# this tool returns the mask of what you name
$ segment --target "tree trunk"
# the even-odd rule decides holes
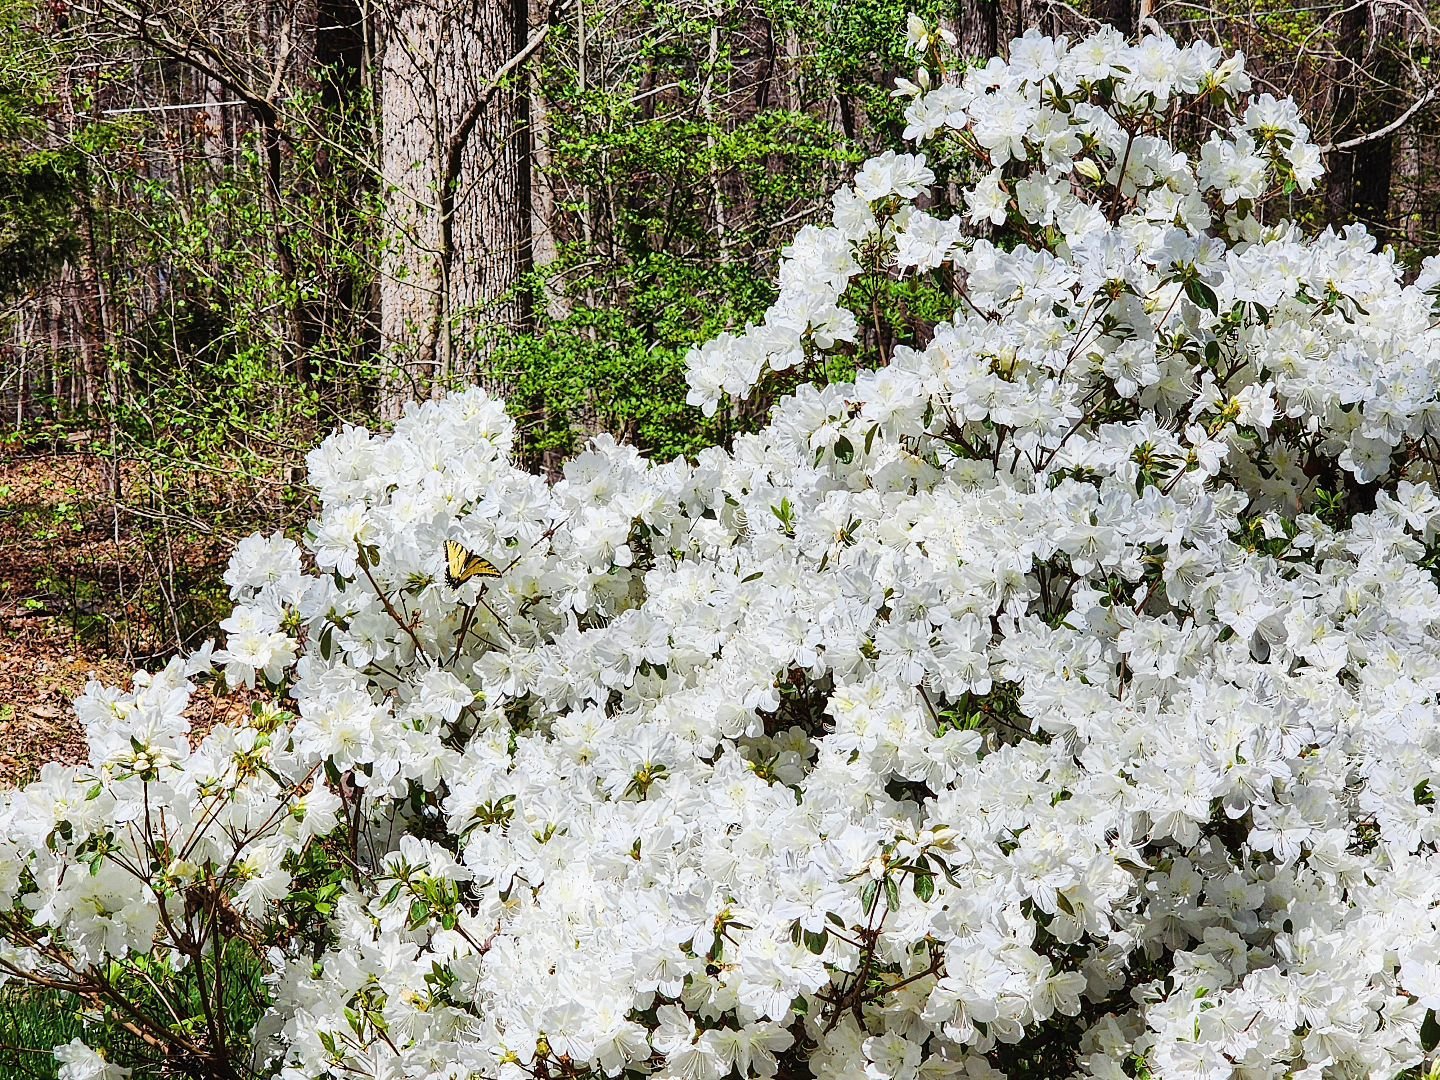
[[[105,350],[107,339],[102,291],[98,267],[98,255],[94,225],[95,205],[87,159],[82,156],[79,160],[77,180],[79,249],[73,278],[75,307],[80,340],[79,368],[72,373],[74,379],[72,407],[76,412],[88,414],[96,410],[102,401],[102,389],[106,381]],[[73,144],[80,127],[69,69],[63,71],[60,81],[60,95],[67,143]]]
[[[1420,122],[1403,124],[1395,134],[1395,185],[1398,190],[1393,193],[1391,216],[1396,241],[1413,249],[1424,241],[1423,212],[1428,201],[1425,187],[1424,146],[1428,141]],[[1408,53],[1413,56],[1420,29],[1415,13],[1408,10],[1401,15],[1404,20],[1403,31]],[[1415,65],[1411,65],[1404,77],[1403,88],[1407,101],[1417,99],[1427,91],[1416,73]]]
[[[1094,17],[1101,22],[1112,26],[1128,37],[1134,36],[1137,32],[1137,16],[1135,0],[1096,0],[1094,7]]]
[[[1339,144],[1361,139],[1356,145],[1330,152],[1327,162],[1326,206],[1329,222],[1337,228],[1357,219],[1366,224],[1382,243],[1389,238],[1391,181],[1395,158],[1396,139],[1394,133],[1372,138],[1399,115],[1401,68],[1398,52],[1404,25],[1404,10],[1370,0],[1345,11],[1340,24],[1339,56],[1332,85],[1329,113],[1334,117],[1333,142]]]
[[[525,45],[529,29],[526,0],[452,0],[441,5],[399,0],[384,20],[381,69],[382,176],[386,187],[387,236],[381,267],[380,313],[382,345],[393,368],[382,394],[381,411],[394,417],[407,397],[429,395],[451,374],[477,378],[492,389],[505,390],[505,377],[486,363],[496,332],[524,328],[529,322],[529,300],[517,288],[531,264],[530,156],[527,95],[523,71],[496,78]]]
[[[1046,35],[1053,35],[1055,31],[1055,20],[1053,11],[1048,0],[1016,0],[1016,25],[1012,36],[1019,37],[1029,30],[1035,29]]]
[[[529,137],[532,176],[530,206],[531,263],[533,267],[543,268],[555,262],[560,255],[556,231],[559,217],[554,186],[549,177],[551,166],[549,107],[544,82],[538,69],[532,69],[526,80],[529,97]],[[568,305],[562,291],[548,283],[544,291],[544,305],[548,319],[563,319],[568,313]],[[542,4],[536,0],[530,0],[532,24],[542,22],[546,16]]]
[[[984,62],[998,53],[998,4],[991,0],[961,0],[958,9],[958,43],[961,54],[964,58]]]

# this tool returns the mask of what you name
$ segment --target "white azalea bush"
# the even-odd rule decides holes
[[[321,508],[302,549],[278,535],[242,542],[226,575],[237,603],[222,647],[80,700],[91,756],[4,798],[0,839],[6,974],[78,991],[183,1073],[323,1078],[942,1080],[952,1077],[1392,1077],[1426,1070],[1440,1030],[1440,822],[1434,809],[1440,746],[1440,500],[1435,490],[1440,342],[1431,266],[1410,286],[1360,227],[1306,237],[1282,213],[1319,175],[1319,156],[1292,103],[1252,93],[1240,58],[1152,35],[1134,46],[1108,30],[1074,44],[1027,33],[1002,60],[947,76],[944,35],[915,22],[910,36],[926,67],[901,88],[917,153],[876,157],[834,199],[833,224],[805,227],[784,254],[778,300],[762,324],[700,346],[690,358],[691,402],[711,411],[796,372],[818,376],[778,402],[768,427],[687,461],[658,464],[602,438],[552,486],[510,464],[513,430],[501,404],[477,389],[411,407],[389,436],[346,428],[310,455]],[[269,683],[278,702],[192,745],[185,713],[193,679],[220,670],[231,685]],[[225,948],[263,956],[271,985],[251,1055],[223,1031]],[[206,1023],[187,1026],[122,1003],[118,980],[137,971],[194,988]],[[907,280],[952,298],[953,318],[900,333],[881,325],[880,284]],[[446,584],[446,539],[492,562],[503,576]],[[125,1071],[79,1043],[59,1048],[68,1076],[121,1076]],[[937,185],[932,163],[971,170],[962,186]],[[817,378],[842,361],[859,367],[851,383]]]

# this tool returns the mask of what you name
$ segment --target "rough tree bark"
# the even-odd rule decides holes
[[[1382,242],[1389,238],[1391,181],[1395,160],[1395,133],[1366,137],[1384,130],[1399,114],[1402,74],[1399,51],[1403,46],[1405,11],[1397,5],[1365,0],[1347,9],[1341,17],[1338,38],[1339,55],[1335,65],[1329,110],[1335,121],[1333,142],[1340,145],[1327,156],[1326,217],[1337,227],[1356,220],[1366,223]]]
[[[1394,229],[1393,236],[1397,242],[1413,246],[1421,244],[1424,240],[1425,211],[1432,200],[1424,188],[1426,144],[1433,141],[1420,122],[1411,124],[1402,124],[1395,133],[1395,191],[1392,196],[1391,221]],[[1414,11],[1406,11],[1402,16],[1404,20],[1403,32],[1408,49],[1414,49],[1421,32],[1420,21]],[[1410,100],[1421,100],[1428,90],[1417,76],[1415,66],[1411,65],[1405,76],[1403,89]]]
[[[983,61],[997,54],[998,48],[998,4],[993,0],[962,0],[958,6],[958,45],[961,55],[967,59]]]
[[[77,208],[80,243],[75,265],[75,274],[69,279],[73,284],[80,336],[80,362],[74,373],[72,408],[77,412],[92,413],[102,404],[107,368],[104,349],[108,339],[103,288],[101,283],[95,226],[95,204],[88,164],[85,157],[80,156],[77,177]],[[73,142],[80,126],[69,70],[64,70],[59,81],[60,99],[67,142]]]
[[[505,377],[487,363],[489,335],[497,329],[519,329],[529,323],[529,299],[516,288],[532,263],[528,95],[520,64],[538,44],[530,38],[527,0],[398,0],[381,14],[381,169],[386,191],[388,236],[381,264],[380,321],[382,344],[393,369],[382,392],[381,411],[394,417],[408,397],[426,395],[453,375],[473,377],[494,389],[504,389]]]
[[[1136,0],[1096,0],[1094,7],[1094,15],[1100,22],[1109,24],[1128,37],[1135,35],[1138,29],[1137,20]]]
[[[1053,35],[1056,29],[1055,11],[1047,0],[1017,0],[1014,6],[1015,24],[1012,32],[1014,37],[1023,36],[1026,31],[1033,29],[1039,30],[1042,34]]]

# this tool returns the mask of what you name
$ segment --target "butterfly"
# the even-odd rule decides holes
[[[452,588],[457,588],[473,578],[500,578],[503,572],[487,560],[473,553],[456,540],[450,539],[445,541],[446,569],[446,582]]]

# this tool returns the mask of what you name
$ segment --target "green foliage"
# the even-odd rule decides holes
[[[18,151],[0,144],[0,295],[10,294],[43,275],[75,250],[70,211],[74,196],[74,158],[71,152],[56,150]],[[0,141],[8,142],[14,129],[4,130],[19,115],[0,97]]]
[[[764,421],[765,405],[706,419],[685,404],[683,357],[693,344],[758,318],[774,297],[773,258],[803,222],[828,217],[825,194],[875,146],[897,134],[901,107],[873,87],[902,68],[905,4],[887,0],[814,6],[783,1],[762,6],[771,48],[780,48],[787,30],[799,32],[808,49],[791,94],[771,94],[761,56],[736,51],[756,13],[753,6],[727,2],[714,20],[691,18],[680,4],[649,3],[632,14],[640,62],[630,78],[598,87],[579,83],[573,37],[556,32],[544,74],[550,123],[547,176],[562,215],[557,259],[531,277],[535,330],[504,339],[496,363],[513,385],[511,399],[531,461],[570,454],[595,430],[610,432],[661,458],[692,452]],[[844,131],[823,118],[822,105],[838,94],[846,98]],[[888,293],[875,301],[891,309],[932,304]],[[749,108],[725,96],[732,85],[755,97]],[[794,380],[776,380],[775,392],[787,390]]]
[[[18,986],[0,988],[0,1075],[9,1080],[54,1080],[59,1068],[50,1050],[78,1037],[119,1065],[136,1070],[136,1075],[169,1075],[156,1071],[158,1054],[119,1023],[131,1015],[103,1003],[88,1002],[69,992]],[[207,956],[199,966],[187,965],[179,969],[143,955],[109,965],[105,980],[134,1009],[149,1017],[168,1016],[162,1028],[185,1038],[204,1031],[208,1001],[202,1001],[197,979],[207,979],[207,994],[213,995],[212,987],[222,988],[225,1029],[238,1037],[232,1051],[238,1060],[249,1059],[248,1036],[269,1000],[262,962],[242,943],[232,942],[220,961],[218,977],[213,956]]]
[[[704,267],[677,265],[657,254],[646,260],[651,276],[639,270],[626,308],[580,306],[569,316],[548,321],[533,334],[515,336],[504,351],[504,366],[517,372],[511,406],[521,420],[526,447],[531,455],[567,455],[578,449],[593,427],[617,434],[661,458],[689,454],[724,437],[724,417],[708,421],[684,404],[684,355],[695,341],[752,316],[764,308],[763,284],[741,273],[713,274]],[[742,305],[747,298],[741,291],[712,297],[718,277],[742,277],[736,284],[749,289],[754,306]]]
[[[79,153],[72,147],[49,144],[45,116],[54,107],[49,71],[43,62],[41,42],[33,30],[30,4],[16,0],[0,0],[0,297],[9,296],[51,270],[75,250],[72,207],[78,194]]]
[[[113,185],[134,184],[143,200],[114,218],[114,242],[135,244],[143,263],[161,268],[167,279],[163,303],[137,326],[127,349],[112,356],[111,367],[124,376],[124,391],[113,407],[128,438],[153,457],[171,453],[233,468],[236,448],[268,444],[269,451],[241,464],[258,469],[286,446],[292,457],[320,431],[365,409],[377,371],[367,361],[366,320],[355,308],[371,286],[379,210],[373,194],[353,170],[337,170],[323,143],[357,140],[369,103],[359,102],[352,113],[331,114],[310,99],[293,105],[308,110],[321,130],[315,139],[296,139],[285,162],[285,187],[278,199],[265,198],[263,164],[252,140],[238,162],[211,179],[212,165],[201,157],[186,163],[187,175],[150,182],[129,174],[125,160],[111,161]],[[142,283],[134,283],[134,307],[143,310]],[[157,130],[140,136],[154,141],[164,134]]]
[[[956,5],[945,0],[765,0],[765,6],[776,26],[792,30],[805,45],[803,65],[808,96],[821,102],[834,98],[841,104],[841,121],[851,135],[861,120],[869,123],[882,145],[893,146],[900,142],[905,104],[888,96],[896,76],[914,76],[914,59],[906,56],[903,32],[908,14],[913,12],[932,24],[954,16]],[[852,110],[857,120],[847,121],[846,110]]]
[[[54,991],[37,991],[31,987],[17,987],[0,990],[0,1047],[0,1073],[15,1080],[52,1080],[57,1075],[58,1063],[46,1052],[52,1047],[65,1044],[76,1038],[83,1038],[86,1030],[77,1001],[73,996]]]

